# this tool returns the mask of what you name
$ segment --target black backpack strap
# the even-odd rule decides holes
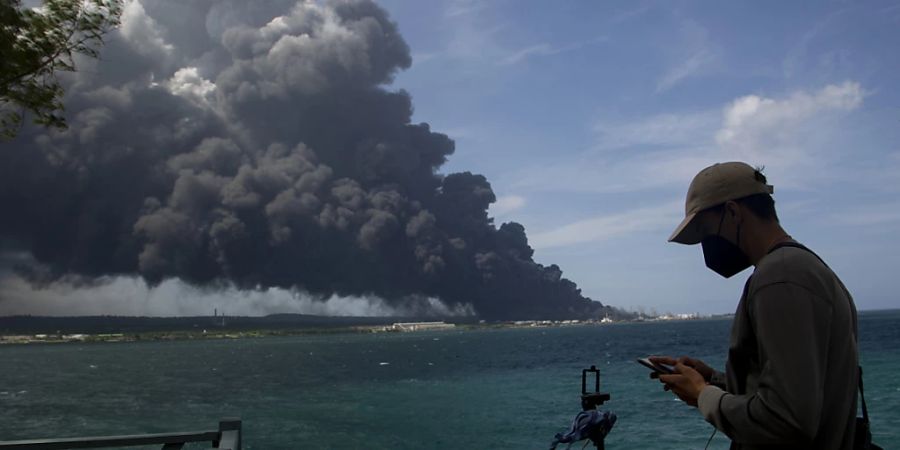
[[[867,425],[869,422],[869,418],[866,404],[864,395],[863,378],[863,371],[861,365],[858,369],[859,375],[859,388],[861,403],[863,420]]]
[[[785,247],[789,247],[798,248],[806,251],[810,253],[818,259],[825,266],[830,268],[826,262],[817,254],[813,251],[804,245],[794,241],[786,241],[777,244],[770,249],[767,254],[771,253],[778,249]]]
[[[862,418],[857,418],[856,423],[854,449],[873,450],[884,450],[872,442],[871,424],[870,423],[864,395],[862,369],[860,365],[859,370],[859,388],[862,410]]]
[[[864,430],[857,430],[857,433],[861,431],[866,433],[866,444],[867,448],[881,448],[871,444],[870,424],[869,417],[864,395],[863,374],[862,366],[858,366],[858,388],[860,395],[862,414],[862,419],[864,426]],[[790,247],[802,249],[810,253],[818,259],[825,266],[830,268],[820,256],[806,246],[794,241],[785,241],[777,244],[770,249],[768,253],[771,253],[780,248],[785,247]]]

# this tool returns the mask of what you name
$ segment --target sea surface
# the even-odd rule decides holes
[[[233,340],[0,346],[0,440],[213,429],[221,417],[240,416],[244,424],[244,449],[547,449],[556,432],[564,431],[579,409],[581,370],[593,364],[601,370],[602,386],[613,398],[602,407],[618,414],[618,421],[606,441],[608,449],[702,449],[713,430],[696,412],[663,390],[634,359],[649,354],[693,355],[721,367],[726,353],[730,319],[641,323],[543,328],[330,335]],[[860,313],[860,345],[868,401],[876,441],[886,448],[900,447],[900,310]],[[709,448],[726,449],[729,441],[718,433]]]

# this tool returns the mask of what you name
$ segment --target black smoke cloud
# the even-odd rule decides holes
[[[121,29],[110,35],[100,61],[80,61],[80,72],[66,79],[69,129],[60,133],[29,127],[0,150],[0,203],[4,207],[0,225],[3,252],[29,252],[35,262],[18,267],[33,283],[105,279],[112,276],[140,276],[152,286],[175,277],[193,285],[257,290],[273,287],[303,290],[320,297],[370,295],[400,304],[416,298],[437,298],[449,305],[470,305],[483,318],[552,318],[597,315],[603,306],[584,297],[555,264],[547,267],[534,262],[523,226],[513,222],[496,227],[486,211],[496,197],[484,176],[467,172],[441,175],[438,170],[454,150],[454,141],[423,123],[413,124],[411,95],[387,88],[396,72],[411,66],[410,50],[386,12],[370,1],[307,3],[225,1],[159,2],[128,3]]]

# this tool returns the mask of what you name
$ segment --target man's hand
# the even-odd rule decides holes
[[[670,390],[688,405],[696,407],[700,392],[708,385],[702,374],[693,368],[679,362],[674,367],[676,373],[670,374],[660,374],[658,377],[660,381],[665,384],[666,390]]]
[[[686,356],[679,357],[677,360],[674,358],[666,356],[650,356],[648,359],[652,362],[659,364],[664,364],[670,366],[674,366],[680,363],[692,368],[701,374],[706,382],[709,382],[715,371],[710,367],[700,360]],[[657,378],[658,374],[655,372],[651,372],[651,378]]]

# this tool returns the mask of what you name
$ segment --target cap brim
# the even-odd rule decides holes
[[[669,242],[675,242],[689,245],[693,245],[701,242],[702,238],[696,226],[695,227],[692,223],[698,213],[695,212],[686,216],[668,239]]]

